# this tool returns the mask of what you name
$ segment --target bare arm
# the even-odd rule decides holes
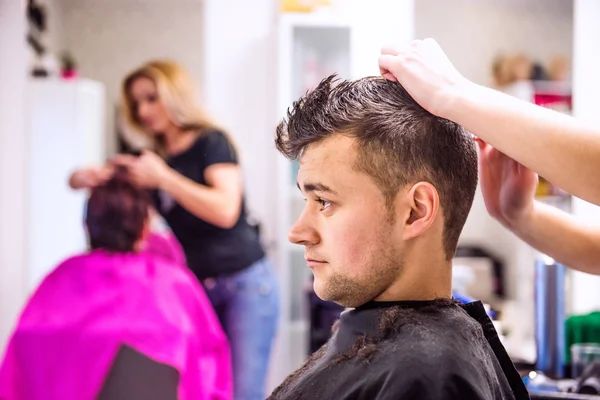
[[[574,195],[595,204],[600,204],[600,182],[597,175],[600,170],[600,130],[594,127],[588,126],[575,118],[522,101],[491,89],[471,84],[468,89],[459,91],[440,108],[440,115],[461,125],[494,147],[545,178],[557,186]]]
[[[179,204],[191,213],[207,222],[223,228],[232,228],[238,220],[241,211],[242,193],[241,172],[239,165],[222,163],[209,166],[205,171],[205,179],[208,185],[202,185],[180,174],[174,170],[170,169],[161,180],[160,188],[171,195]]]
[[[458,123],[503,153],[570,193],[595,204],[600,204],[600,184],[597,179],[600,168],[600,130],[596,127],[587,126],[578,120],[525,102],[485,87],[479,86],[467,80],[457,71],[438,44],[432,39],[414,41],[401,49],[383,48],[379,63],[382,75],[388,79],[400,82],[415,100],[429,112]]]
[[[503,222],[503,224],[519,237],[531,246],[555,259],[560,263],[577,270],[588,273],[600,275],[600,228],[581,223],[572,216],[551,206],[539,202],[535,202],[531,212],[519,222]]]
[[[69,177],[68,184],[73,189],[87,189],[95,187],[107,181],[111,176],[113,172],[112,166],[107,164],[108,165],[90,167],[82,168],[74,171]]]

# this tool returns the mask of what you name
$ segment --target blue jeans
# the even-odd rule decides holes
[[[264,258],[244,270],[234,274],[215,278],[210,278],[203,281],[206,292],[218,316],[229,341],[231,347],[235,400],[262,400],[266,398],[265,392],[266,380],[273,339],[275,335],[279,312],[279,290],[277,278],[270,263]]]

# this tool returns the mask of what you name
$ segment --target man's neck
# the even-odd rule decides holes
[[[417,259],[412,261],[408,259],[404,262],[403,270],[397,280],[385,291],[373,300],[378,301],[432,300],[439,298],[450,298],[452,295],[452,275],[451,262],[442,257],[435,258],[427,257],[429,259]]]

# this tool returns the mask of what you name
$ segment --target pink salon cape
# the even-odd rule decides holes
[[[68,259],[47,276],[25,307],[7,349],[0,371],[0,400],[79,400],[94,399],[99,393],[120,347],[126,345],[156,361],[174,367],[180,375],[178,394],[180,400],[227,400],[232,398],[232,383],[229,348],[223,331],[207,297],[194,276],[183,266],[164,257],[155,255],[148,251],[138,254],[112,254],[102,251],[95,251]]]

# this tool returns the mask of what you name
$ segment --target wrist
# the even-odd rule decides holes
[[[462,117],[465,109],[469,109],[469,105],[477,102],[479,97],[481,97],[480,90],[480,86],[466,79],[461,82],[450,86],[443,90],[439,97],[439,100],[436,109],[434,110],[434,114],[459,124],[461,124]]]
[[[160,173],[157,182],[157,189],[163,190],[164,191],[168,191],[169,186],[170,187],[175,175],[175,171],[171,168],[167,166],[165,166],[164,170]]]
[[[538,202],[534,200],[531,204],[522,211],[516,215],[512,216],[505,216],[503,221],[501,221],[506,227],[518,236],[526,235],[532,225],[538,210]]]
[[[71,174],[70,178],[68,183],[71,188],[77,190],[77,189],[81,189],[85,186],[82,182],[82,172],[80,171],[75,171],[75,172]]]

